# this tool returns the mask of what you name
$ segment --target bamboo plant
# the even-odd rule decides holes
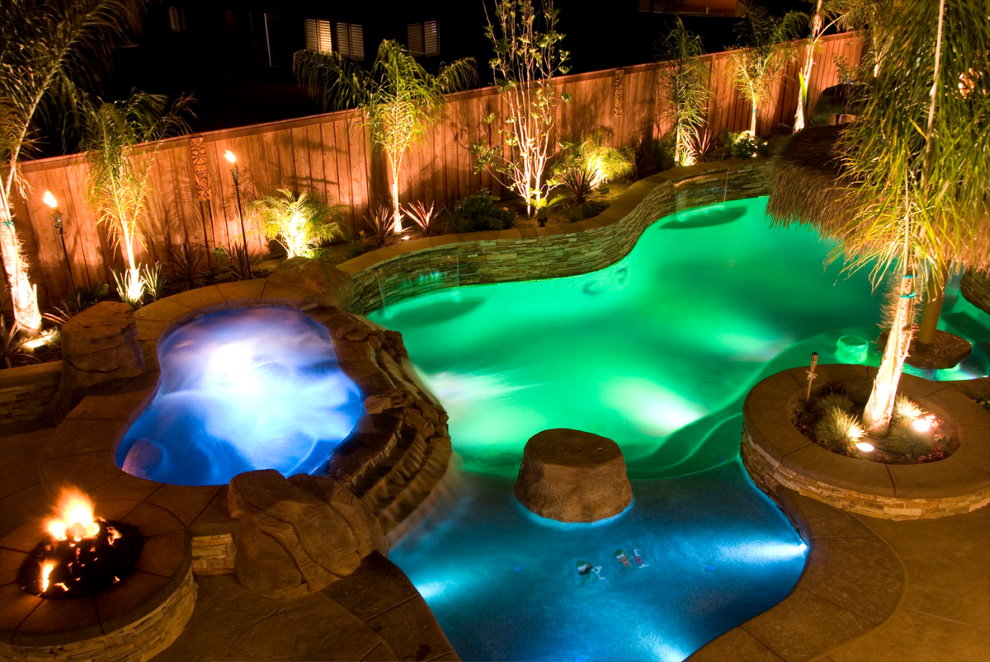
[[[35,288],[30,281],[27,261],[22,253],[14,222],[13,197],[16,193],[27,194],[26,187],[19,170],[19,161],[41,142],[40,120],[59,121],[64,120],[63,108],[73,107],[81,86],[91,82],[110,60],[113,45],[120,41],[126,29],[137,21],[137,4],[123,0],[5,0],[0,5],[0,253],[11,294],[16,323],[30,336],[40,331],[42,321]]]
[[[400,202],[400,177],[404,159],[412,146],[422,138],[426,129],[436,118],[445,101],[445,94],[465,88],[475,79],[474,58],[464,58],[443,66],[435,76],[427,72],[409,51],[395,41],[386,40],[381,43],[371,70],[367,71],[338,53],[303,50],[295,52],[293,66],[297,81],[325,108],[344,108],[356,106],[361,109],[373,143],[382,149],[387,160],[394,232],[402,232],[402,208]]]

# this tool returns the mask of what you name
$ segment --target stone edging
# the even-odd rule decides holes
[[[805,368],[795,368],[769,376],[751,390],[744,404],[744,426],[741,452],[744,465],[761,489],[772,494],[780,485],[838,508],[869,516],[896,520],[936,518],[973,511],[990,502],[990,414],[947,382],[934,382],[908,375],[901,376],[900,390],[949,423],[961,446],[952,456],[937,462],[913,465],[890,465],[847,457],[828,451],[799,433],[790,422],[790,414],[805,394]],[[848,365],[819,366],[819,382],[867,382],[875,373],[876,368]]]
[[[175,326],[211,312],[257,305],[281,305],[306,311],[317,321],[328,325],[343,370],[359,385],[367,401],[375,395],[375,413],[365,413],[352,434],[337,448],[327,472],[342,481],[370,507],[387,533],[426,497],[445,472],[450,455],[450,442],[446,430],[446,415],[433,396],[415,380],[399,336],[369,322],[331,308],[317,307],[327,299],[310,290],[257,279],[200,288],[164,299],[136,311],[137,339],[149,370],[140,377],[98,387],[75,407],[56,429],[41,453],[41,482],[49,491],[70,482],[97,499],[127,497],[169,509],[192,534],[192,562],[195,573],[232,572],[234,548],[232,536],[238,524],[227,514],[227,486],[175,486],[137,478],[124,473],[114,462],[115,449],[123,436],[154,395],[158,381],[157,347],[159,340]]]
[[[660,218],[682,210],[719,202],[768,194],[770,161],[765,158],[711,162],[664,171],[634,183],[598,216],[575,223],[544,227],[443,235],[403,241],[365,254],[337,266],[351,277],[355,290],[350,310],[363,314],[408,297],[456,286],[571,276],[604,268],[623,258],[637,242],[642,232]]]
[[[690,656],[687,662],[723,662],[727,660],[805,660],[820,659],[830,651],[877,628],[892,615],[900,603],[905,588],[906,580],[902,564],[886,542],[852,514],[840,511],[784,487],[777,487],[771,494],[789,516],[810,548],[806,565],[794,589],[785,599],[761,614],[717,637]]]

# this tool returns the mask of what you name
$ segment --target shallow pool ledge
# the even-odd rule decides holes
[[[629,253],[645,229],[664,216],[706,205],[765,195],[769,192],[771,169],[769,159],[740,159],[713,162],[667,170],[634,183],[598,216],[573,223],[523,230],[508,230],[446,235],[402,242],[367,253],[339,265],[340,270],[351,276],[353,288],[352,310],[363,315],[403,299],[450,287],[570,276],[598,270],[613,264]]]
[[[816,659],[882,625],[897,609],[905,589],[905,576],[902,563],[887,543],[854,515],[834,508],[784,487],[778,487],[772,495],[791,517],[803,538],[810,547],[804,571],[791,594],[772,608],[721,635],[691,655],[687,662],[723,662],[728,659],[743,662],[775,659],[794,661]]]

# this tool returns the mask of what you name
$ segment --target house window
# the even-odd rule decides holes
[[[438,24],[436,20],[428,21],[408,24],[407,29],[407,42],[409,51],[414,55],[427,56],[439,56]]]
[[[305,19],[305,41],[307,50],[322,52],[329,52],[332,50],[331,29],[329,20],[315,19]]]
[[[341,55],[357,60],[364,60],[363,26],[359,24],[355,24],[338,22],[335,27],[336,49]]]
[[[176,33],[183,33],[187,31],[187,26],[185,12],[184,8],[173,6],[168,6],[168,19],[171,32]]]

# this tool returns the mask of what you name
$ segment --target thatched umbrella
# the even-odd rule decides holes
[[[846,125],[810,127],[794,135],[774,159],[774,180],[770,190],[767,212],[776,225],[786,226],[793,222],[808,223],[824,236],[838,239],[840,230],[848,230],[849,220],[855,217],[860,207],[859,190],[847,173],[837,148],[838,140]],[[954,336],[934,329],[941,311],[942,283],[939,289],[929,291],[919,333],[908,362],[923,368],[950,367],[969,354],[969,344]],[[953,241],[943,235],[938,243],[947,256],[946,263],[990,275],[990,210],[974,226],[964,242]],[[847,257],[857,257],[847,251]]]

